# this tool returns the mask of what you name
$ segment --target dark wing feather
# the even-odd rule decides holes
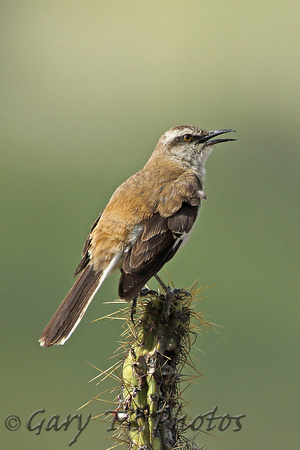
[[[94,229],[98,223],[102,214],[102,212],[101,212],[93,224],[91,228],[91,230],[84,244],[81,254],[82,258],[74,273],[74,276],[78,275],[88,264],[90,260],[89,250],[91,243],[91,234]]]
[[[175,214],[168,218],[168,226],[172,232],[176,235],[176,234],[180,235],[184,233],[188,233],[190,232],[195,221],[196,220],[200,203],[200,199],[198,205],[191,205],[187,203],[183,203],[183,204],[179,211]]]
[[[140,291],[150,278],[158,272],[164,265],[168,261],[174,256],[182,242],[181,236],[190,231],[197,217],[199,206],[193,206],[188,203],[183,203],[181,207],[176,213],[169,217],[161,217],[159,213],[154,214],[151,218],[146,221],[142,232],[133,246],[129,250],[123,262],[119,287],[119,294],[121,298],[129,300],[137,296]]]

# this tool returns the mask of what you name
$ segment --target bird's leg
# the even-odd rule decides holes
[[[135,297],[132,302],[131,309],[131,313],[130,318],[131,316],[131,321],[134,325],[134,318],[133,320],[134,315],[136,312],[137,297]]]
[[[172,292],[169,287],[165,285],[165,284],[157,274],[154,275],[154,276],[161,286],[167,295],[171,296],[172,298]]]
[[[164,314],[166,321],[170,314],[170,308],[171,306],[170,301],[174,296],[173,292],[171,291],[169,287],[165,285],[165,284],[157,274],[154,275],[154,276],[164,290],[166,294],[165,310],[165,314]]]

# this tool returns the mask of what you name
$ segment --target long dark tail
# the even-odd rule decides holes
[[[68,339],[79,323],[93,298],[100,284],[102,273],[102,271],[95,271],[89,264],[83,271],[47,325],[39,340],[41,346],[49,347],[55,344],[63,344]]]

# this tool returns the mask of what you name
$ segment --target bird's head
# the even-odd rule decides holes
[[[222,142],[235,141],[235,139],[229,138],[223,138],[213,139],[216,137],[229,132],[235,132],[235,130],[229,129],[223,129],[211,131],[206,131],[190,125],[182,125],[180,126],[176,126],[168,130],[159,140],[157,148],[161,151],[163,151],[166,157],[195,171],[200,174],[205,175],[205,171],[204,167],[207,159],[212,150],[214,145]]]

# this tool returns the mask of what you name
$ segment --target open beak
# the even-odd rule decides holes
[[[231,132],[236,132],[235,130],[231,129],[223,129],[221,130],[210,131],[209,130],[208,135],[204,136],[199,139],[199,143],[206,143],[206,145],[214,145],[218,143],[225,142],[234,141],[237,139],[229,138],[223,138],[210,140],[213,138],[222,134],[223,134]]]

